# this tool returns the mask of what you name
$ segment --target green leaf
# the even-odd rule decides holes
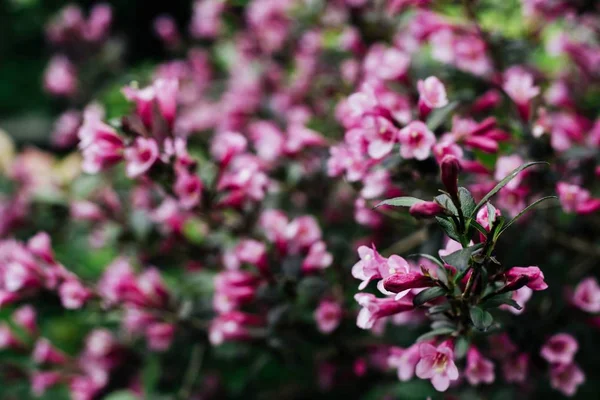
[[[469,339],[464,336],[461,336],[456,339],[455,343],[454,354],[456,359],[459,360],[465,357],[466,354],[468,350],[470,343]]]
[[[155,392],[156,387],[160,376],[160,359],[156,356],[149,356],[146,361],[146,364],[143,370],[142,375],[142,379],[144,391],[145,398],[152,398]]]
[[[134,395],[131,391],[127,391],[123,390],[124,391],[120,391],[114,392],[105,397],[105,400],[137,400],[138,397]]]
[[[427,311],[428,315],[432,315],[442,313],[450,309],[450,304],[451,303],[448,302],[441,304],[430,307]]]
[[[416,254],[412,254],[405,257],[410,258],[415,258],[419,257],[421,258],[425,258],[433,262],[439,266],[443,268],[444,265],[443,264],[440,260],[435,257],[428,254],[420,253],[414,253]]]
[[[459,104],[458,100],[450,103],[444,107],[437,109],[433,110],[430,114],[427,120],[427,125],[429,129],[433,131],[443,124],[449,117]]]
[[[413,302],[413,306],[417,307],[426,303],[432,300],[445,295],[446,294],[446,290],[440,287],[432,287],[422,291],[414,297]]]
[[[453,215],[458,215],[458,211],[451,198],[446,194],[437,195],[434,199],[440,206],[447,210]]]
[[[549,196],[539,199],[528,206],[524,209],[505,225],[500,232],[501,235],[504,231],[505,231],[515,222],[520,218],[526,213],[544,201],[552,199],[559,199],[555,196]]]
[[[468,267],[470,259],[474,252],[478,250],[483,247],[483,243],[479,243],[474,245],[457,251],[448,255],[442,257],[445,263],[455,267],[460,271],[464,270]]]
[[[484,309],[496,308],[504,304],[509,305],[518,310],[521,310],[522,308],[517,302],[512,299],[512,292],[508,292],[493,296],[481,303],[481,307],[486,308]]]
[[[486,237],[487,237],[488,233],[489,233],[482,225],[478,223],[475,219],[472,218],[467,220],[466,224],[468,228],[471,227],[475,228],[478,231]]]
[[[442,217],[436,217],[435,219],[444,231],[448,237],[458,242],[460,242],[460,236],[457,231],[454,223],[449,219]]]
[[[441,328],[433,330],[422,335],[417,338],[416,341],[419,342],[427,340],[432,339],[438,336],[446,336],[452,334],[455,330],[455,329],[447,327],[445,328]]]
[[[387,205],[399,207],[410,207],[418,203],[424,202],[425,201],[414,197],[405,196],[403,197],[398,197],[384,200],[376,205],[374,208],[377,208],[383,205]]]
[[[476,205],[472,195],[467,189],[463,187],[459,187],[458,192],[460,202],[462,211],[465,218],[469,218],[473,216]]]
[[[470,316],[474,326],[479,330],[485,331],[492,325],[493,321],[493,316],[489,312],[485,311],[479,307],[474,306],[470,308]]]
[[[511,172],[508,176],[503,179],[488,193],[487,193],[477,205],[472,213],[475,213],[484,205],[488,202],[490,198],[496,194],[522,171],[534,165],[541,164],[545,164],[550,165],[546,162],[542,162],[538,161],[539,162],[530,162],[522,165]]]

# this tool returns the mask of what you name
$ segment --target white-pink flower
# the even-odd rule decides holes
[[[572,363],[576,352],[578,351],[579,347],[577,340],[571,335],[564,333],[558,333],[549,338],[541,349],[540,354],[545,360],[552,364],[568,364]]]
[[[492,361],[482,356],[481,353],[473,346],[467,351],[467,362],[465,372],[466,379],[471,385],[476,386],[482,383],[492,384],[495,381],[494,365]]]
[[[128,177],[133,178],[137,177],[143,174],[151,168],[158,158],[159,154],[158,146],[155,140],[151,138],[137,137],[132,146],[125,149],[126,171]]]
[[[550,383],[553,388],[560,391],[566,396],[572,396],[576,393],[578,386],[585,382],[585,376],[583,372],[575,363],[570,363],[572,364],[562,365],[558,364],[551,367],[550,374]]]
[[[580,282],[575,289],[572,300],[573,304],[583,310],[590,313],[600,313],[600,286],[595,277],[588,277]]]
[[[444,84],[435,76],[430,76],[424,80],[420,80],[417,82],[417,86],[420,98],[418,99],[428,107],[432,109],[444,107],[448,104],[448,100]]]
[[[431,153],[431,149],[436,142],[435,136],[422,121],[413,121],[399,131],[398,137],[401,145],[400,149],[400,153],[403,158],[409,159],[414,158],[421,161],[427,159]]]
[[[416,367],[416,375],[421,379],[430,379],[432,384],[436,390],[443,392],[447,390],[450,385],[450,382],[458,379],[459,373],[454,361],[454,353],[449,343],[445,342],[436,347],[428,343],[422,343],[419,348],[420,356],[420,360]]]
[[[323,299],[315,311],[314,316],[319,331],[324,334],[330,334],[337,328],[342,318],[343,311],[339,303],[333,300],[327,299]]]

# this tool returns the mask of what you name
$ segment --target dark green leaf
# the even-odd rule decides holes
[[[469,227],[473,227],[474,228],[482,234],[487,237],[488,233],[488,231],[480,224],[474,219],[468,219],[466,224],[468,228]]]
[[[500,233],[501,234],[505,231],[515,222],[520,218],[526,213],[544,201],[552,199],[559,199],[555,196],[548,196],[537,200],[525,208],[503,227]]]
[[[460,242],[460,237],[457,231],[454,223],[449,219],[441,217],[436,217],[435,219],[444,231],[448,237],[458,242]]]
[[[437,195],[434,199],[440,206],[447,210],[453,215],[458,215],[458,211],[456,207],[449,196],[446,194]]]
[[[514,170],[506,177],[499,182],[490,192],[486,194],[483,198],[477,205],[475,208],[474,213],[476,213],[482,206],[488,202],[490,198],[494,196],[497,193],[513,179],[517,174],[526,169],[534,165],[541,164],[545,164],[550,165],[546,162],[541,162],[530,162],[522,165]]]
[[[463,187],[459,187],[458,192],[460,202],[462,211],[465,218],[469,218],[473,215],[476,205],[472,195],[467,189]]]
[[[410,197],[406,196],[407,197],[398,197],[384,200],[376,205],[374,208],[377,208],[383,205],[387,205],[399,207],[410,207],[418,203],[424,202],[425,201],[414,197]]]
[[[437,264],[438,266],[443,267],[443,263],[438,259],[428,254],[418,253],[414,254],[412,254],[405,257],[410,258],[416,258],[418,257],[425,258]]]
[[[450,303],[448,302],[442,304],[433,306],[428,309],[427,312],[430,315],[439,314],[437,313],[442,313],[450,309]]]
[[[429,301],[445,295],[446,294],[446,290],[440,287],[432,287],[422,291],[416,295],[413,301],[414,306],[417,307],[424,304]]]
[[[470,309],[470,316],[474,326],[479,330],[485,331],[492,325],[493,321],[493,316],[488,312],[476,306],[472,306]]]
[[[470,258],[474,252],[480,249],[483,245],[482,242],[474,245],[457,251],[448,255],[442,257],[445,263],[455,267],[460,271],[464,270],[468,267]]]
[[[444,336],[452,334],[455,330],[451,328],[438,328],[440,329],[433,330],[422,335],[417,338],[416,341],[418,342],[426,340],[432,339],[438,336]]]
[[[456,326],[454,322],[447,320],[436,320],[431,323],[430,327],[435,330],[440,329],[446,328],[454,330],[456,329]]]
[[[504,304],[509,305],[518,310],[521,310],[522,308],[517,302],[512,299],[512,292],[507,292],[509,293],[504,293],[491,297],[482,303],[481,306],[486,309],[492,308],[496,308]]]

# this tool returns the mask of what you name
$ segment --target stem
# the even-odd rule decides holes
[[[204,349],[201,344],[197,344],[193,347],[190,361],[184,377],[182,386],[178,394],[178,399],[185,400],[190,398],[195,382],[200,370],[202,363],[204,353]]]
[[[466,300],[470,297],[471,291],[474,284],[477,280],[479,278],[480,270],[480,269],[474,267],[471,276],[470,276],[464,291],[462,295],[462,298]]]

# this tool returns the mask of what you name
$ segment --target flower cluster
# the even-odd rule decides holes
[[[600,287],[597,270],[600,199],[600,118],[598,111],[600,39],[598,10],[585,2],[523,0],[504,5],[484,1],[350,0],[193,0],[188,6],[186,27],[177,14],[159,14],[144,27],[162,46],[160,63],[135,69],[124,56],[127,41],[118,36],[121,5],[66,6],[47,24],[46,39],[56,51],[44,73],[44,90],[62,101],[49,144],[56,152],[14,146],[11,136],[0,130],[0,359],[0,380],[21,399],[23,386],[37,397],[87,400],[106,397],[208,399],[254,397],[428,398],[444,391],[454,396],[545,396],[548,390],[568,396],[590,395],[595,382],[593,330],[600,328]]]

